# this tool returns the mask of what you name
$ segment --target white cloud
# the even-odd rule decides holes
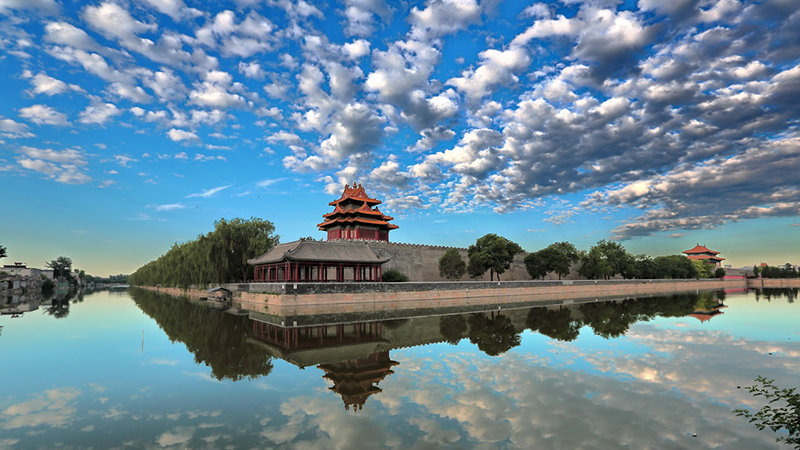
[[[222,186],[205,190],[199,193],[194,193],[187,196],[187,198],[197,197],[201,197],[206,198],[210,197],[216,193],[231,187],[231,185]]]
[[[158,212],[163,211],[172,211],[186,208],[186,205],[179,203],[173,203],[175,204],[152,205],[148,206],[153,210]]]
[[[35,135],[29,131],[28,125],[17,122],[11,119],[4,118],[0,115],[0,136],[13,139],[22,138],[28,138],[35,137]]]
[[[193,132],[184,130],[176,129],[172,128],[167,132],[167,136],[172,140],[176,142],[185,141],[189,141],[200,140],[197,134]]]
[[[59,112],[52,108],[45,105],[37,104],[29,107],[24,107],[19,110],[19,116],[29,120],[37,125],[70,126],[66,114]]]
[[[80,113],[80,122],[86,124],[103,124],[113,117],[123,113],[114,104],[108,103],[96,103],[86,107],[84,111]]]

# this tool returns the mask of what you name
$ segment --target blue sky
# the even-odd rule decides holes
[[[4,193],[0,241],[10,252],[4,263],[23,260],[34,267],[63,254],[95,276],[129,272],[166,251],[171,244],[211,230],[216,219],[257,216],[274,222],[283,242],[306,236],[325,237],[315,226],[346,183],[357,181],[383,202],[382,211],[395,217],[394,241],[467,247],[485,233],[498,232],[531,251],[565,239],[586,250],[600,239],[619,239],[632,253],[674,254],[703,242],[734,265],[796,263],[800,239],[800,133],[800,5],[795,1],[679,0],[520,2],[347,0],[330,2],[145,0],[115,1],[0,0],[0,192]]]

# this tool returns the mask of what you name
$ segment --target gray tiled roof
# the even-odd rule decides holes
[[[256,258],[248,260],[248,264],[255,265],[284,261],[307,262],[332,262],[355,263],[386,263],[390,258],[378,258],[366,243],[361,241],[322,241],[300,240],[284,244],[280,244],[264,254]]]

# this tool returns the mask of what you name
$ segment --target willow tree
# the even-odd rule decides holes
[[[279,237],[274,234],[274,225],[269,221],[254,217],[248,220],[237,218],[229,220],[223,219],[216,221],[214,231],[198,236],[196,240],[174,244],[167,253],[139,268],[129,279],[130,284],[177,286],[186,288],[192,285],[201,285],[211,283],[227,283],[252,279],[252,268],[248,266],[247,260],[265,253],[278,243]]]

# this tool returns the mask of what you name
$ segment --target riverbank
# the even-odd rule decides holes
[[[474,282],[344,283],[240,283],[223,285],[233,292],[233,307],[269,315],[284,316],[387,311],[399,309],[441,308],[487,304],[497,305],[540,301],[615,298],[623,298],[694,291],[729,289],[800,287],[800,279],[743,279],[733,280],[711,279],[687,279],[683,280],[593,280]],[[208,296],[207,290],[151,287],[149,289],[174,295],[199,298]]]

